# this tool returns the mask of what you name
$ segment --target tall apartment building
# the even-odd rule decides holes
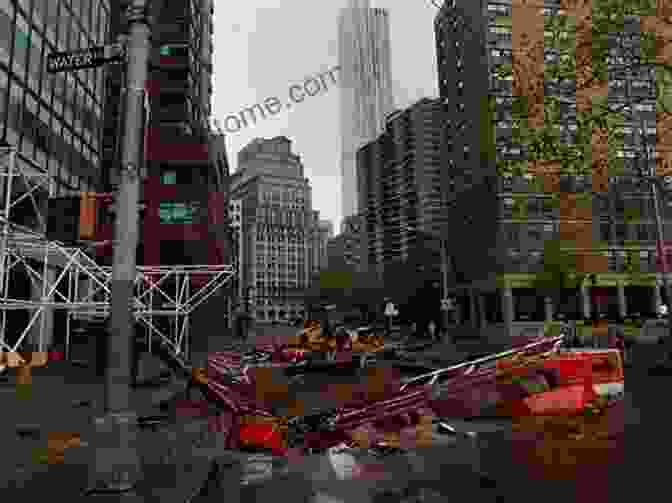
[[[144,239],[138,251],[138,263],[167,265],[228,263],[232,260],[227,250],[226,223],[222,220],[226,214],[228,167],[224,136],[211,134],[210,128],[212,63],[213,0],[163,0],[151,2],[151,13],[154,17],[150,71],[146,87],[147,97],[142,198],[145,208],[141,224]],[[106,115],[104,170],[106,188],[111,191],[119,182],[120,98],[124,82],[122,68],[112,68],[108,85],[108,107]],[[117,1],[113,13],[110,43],[126,32],[122,7],[128,2]],[[113,219],[110,214],[105,223],[106,232],[111,235]],[[107,259],[111,260],[111,249],[107,249]]]
[[[243,243],[242,234],[242,201],[239,199],[229,200],[229,221],[230,227],[233,233],[233,237],[232,250],[234,251],[232,263],[236,265],[238,275],[237,284],[237,294],[241,299],[243,295],[241,290],[243,283],[242,279],[243,269],[239,265],[243,263],[243,258],[242,254],[243,250],[242,243]]]
[[[484,145],[485,116],[480,113],[484,96],[493,96],[496,104],[495,130],[497,159],[525,156],[525,145],[511,145],[511,114],[512,80],[499,78],[493,70],[497,64],[511,62],[513,32],[518,25],[510,1],[451,0],[444,3],[435,20],[439,89],[449,108],[446,118],[447,139],[443,153],[445,166],[443,184],[449,204],[450,250],[462,282],[455,290],[462,320],[470,319],[474,325],[503,322],[508,326],[515,321],[539,321],[554,315],[569,318],[581,318],[593,315],[592,309],[597,305],[600,315],[611,319],[652,314],[661,301],[660,276],[657,272],[653,212],[649,191],[635,186],[630,176],[641,151],[637,132],[641,118],[648,120],[645,136],[655,135],[655,100],[645,99],[633,108],[635,120],[624,125],[626,137],[620,156],[625,160],[624,175],[610,178],[607,192],[596,198],[584,217],[590,222],[585,232],[565,232],[569,224],[563,205],[574,204],[569,193],[592,192],[597,179],[590,175],[562,178],[558,206],[537,177],[497,176],[494,159],[480,156]],[[552,306],[533,289],[533,280],[542,269],[544,243],[550,239],[559,239],[569,247],[597,254],[595,284],[586,284],[579,291],[566,291],[567,304]],[[614,103],[633,96],[650,97],[653,76],[647,71],[627,76],[610,77],[609,100]],[[569,97],[569,103],[561,107],[561,132],[566,142],[572,142],[576,126],[575,83],[548,82],[547,91]],[[613,57],[618,57],[625,43],[637,43],[639,21],[633,18],[613,38]],[[541,17],[564,15],[557,1],[545,1]],[[545,43],[543,51],[547,62],[563,56]],[[670,208],[664,207],[666,233],[670,230]],[[631,266],[641,271],[636,280],[626,270]],[[650,167],[656,166],[652,151]]]
[[[110,0],[38,0],[30,2],[2,0],[0,4],[0,144],[16,149],[15,163],[21,173],[47,172],[56,182],[51,195],[65,195],[97,188],[100,171],[102,119],[104,102],[104,70],[100,68],[51,75],[46,72],[46,59],[51,52],[70,51],[105,43],[110,16]],[[45,233],[46,229],[36,217],[31,198],[41,206],[46,203],[50,184],[40,183],[38,187],[26,187],[19,177],[13,177],[13,201],[17,201],[22,194],[26,197],[12,207],[11,221]],[[41,285],[33,283],[21,264],[15,264],[8,278],[10,296],[17,299],[41,299]],[[34,311],[12,310],[7,314],[6,343],[13,345],[27,324]],[[63,318],[50,310],[45,310],[46,344],[50,345],[52,332],[64,333]],[[54,282],[60,269],[51,265],[46,273]],[[28,338],[35,343],[39,333],[39,323]],[[4,152],[0,161],[6,168],[8,160]],[[0,203],[4,205],[4,189],[0,193]],[[32,264],[39,269],[43,266]]]
[[[231,197],[242,201],[242,223],[243,291],[253,297],[256,307],[251,311],[257,321],[276,321],[297,316],[303,316],[303,292],[308,286],[313,265],[313,241],[319,217],[312,209],[312,197],[310,184],[304,173],[304,168],[299,155],[292,152],[291,141],[284,136],[270,139],[257,138],[244,147],[238,154],[238,171],[233,175],[231,185]]]
[[[326,220],[319,220],[315,236],[314,268],[313,269],[318,271],[327,268],[327,245],[329,241],[334,235],[333,222]]]
[[[327,266],[331,269],[337,269],[345,267],[355,271],[362,271],[366,270],[366,264],[364,263],[363,242],[362,238],[363,220],[360,215],[355,215],[344,219],[342,232],[338,235],[330,239],[327,243]]]
[[[344,218],[358,213],[357,203],[356,150],[365,143],[374,139],[384,130],[385,117],[394,110],[390,56],[389,15],[387,9],[371,8],[369,0],[350,0],[348,7],[342,10],[339,19],[339,54],[341,98],[341,138],[342,214]]]
[[[426,241],[429,236],[439,236],[444,215],[441,209],[441,137],[444,120],[444,109],[442,100],[424,98],[406,109],[397,111],[388,117],[385,131],[380,137],[359,149],[357,161],[359,205],[361,209],[362,229],[363,262],[379,270],[387,263],[408,260],[414,251],[429,245]],[[435,262],[438,268],[439,257]]]

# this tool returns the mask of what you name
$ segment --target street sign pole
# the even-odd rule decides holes
[[[125,129],[123,133],[122,163],[118,193],[118,210],[116,216],[111,291],[110,337],[108,337],[108,365],[105,386],[105,409],[103,417],[96,418],[96,428],[102,443],[108,437],[105,446],[97,446],[90,489],[89,493],[118,493],[131,491],[142,477],[135,436],[137,432],[137,418],[130,405],[131,366],[134,320],[131,303],[133,299],[139,226],[138,206],[140,182],[139,162],[141,162],[145,92],[150,52],[150,23],[146,0],[133,0],[127,10],[128,29],[129,33],[128,43]]]

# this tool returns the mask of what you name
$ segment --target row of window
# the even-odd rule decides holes
[[[602,254],[607,260],[606,262],[609,272],[617,272],[621,273],[634,272],[654,272],[660,270],[660,265],[657,256],[655,252],[645,251],[631,253],[623,251],[606,251]],[[542,251],[525,251],[517,249],[507,249],[508,266],[523,267],[518,271],[537,272],[543,270],[544,261]]]
[[[16,146],[27,158],[35,160],[41,167],[58,177],[65,184],[75,190],[84,187],[83,183],[92,182],[92,168],[98,166],[99,158],[97,153],[78,137],[74,135],[66,122],[49,113],[50,111],[44,106],[39,107],[39,117],[37,110],[36,101],[29,91],[23,89],[13,80],[10,87],[8,75],[0,70],[0,133],[10,145]],[[24,95],[26,107],[22,107],[16,95]],[[10,91],[6,93],[8,86]]]
[[[287,262],[297,262],[297,260],[302,260],[304,254],[295,252],[293,253],[280,254],[270,255],[264,255],[257,253],[257,264],[263,264],[266,259],[270,263],[274,264],[278,263],[278,258],[280,257],[284,258],[283,263],[286,259]]]
[[[265,273],[261,272],[257,272],[255,276],[258,285],[264,280],[270,284],[274,281],[289,282],[293,281],[298,284],[303,282],[304,275],[303,272],[303,268],[295,273],[291,274]]]
[[[295,276],[298,270],[302,270],[304,268],[299,266],[295,263],[291,263],[287,264],[267,264],[265,268],[263,265],[257,264],[257,268],[258,274],[262,274],[264,272],[259,269],[266,269],[267,275],[274,271],[280,271],[292,273],[291,275]]]
[[[265,311],[257,310],[256,313],[256,319],[261,320],[281,320],[287,317],[298,317],[303,318],[305,314],[304,310],[294,310],[286,311],[280,310],[276,312],[275,310],[271,310],[266,313]]]
[[[42,26],[55,31],[62,19],[61,29],[72,29],[71,37],[73,41],[79,35],[85,35],[86,42],[82,42],[79,48],[94,45],[103,45],[109,18],[109,1],[103,0],[34,0],[31,4],[33,8],[33,20],[40,30]],[[23,9],[26,14],[30,14],[26,1],[20,1],[19,5],[24,4]],[[67,22],[71,16],[72,23]]]
[[[296,255],[297,252],[300,253],[304,250],[303,246],[293,245],[289,245],[285,247],[279,246],[276,247],[274,246],[263,247],[265,246],[257,246],[257,250],[262,250],[269,254],[285,254]]]
[[[291,279],[286,281],[280,281],[274,280],[266,282],[264,281],[257,281],[255,285],[258,291],[271,292],[283,291],[290,292],[295,289],[299,286],[298,282],[294,279]]]
[[[618,223],[614,224],[608,223],[599,223],[599,240],[606,242],[624,242],[629,240],[646,242],[655,240],[657,235],[656,226],[652,223],[640,223],[634,224]],[[535,224],[525,224],[525,228],[518,224],[504,224],[503,231],[506,241],[510,243],[516,243],[520,242],[524,233],[530,240],[545,240],[555,237],[559,234],[560,224],[555,223]]]
[[[46,92],[51,92],[52,82],[58,96],[67,91],[66,101],[76,94],[80,96],[84,94],[90,98],[88,108],[93,111],[92,100],[100,107],[102,95],[103,75],[102,70],[96,69],[81,70],[71,74],[49,76],[44,72],[46,58],[49,53],[59,50],[74,50],[103,44],[107,26],[107,18],[104,9],[100,9],[100,24],[90,34],[88,29],[80,29],[79,20],[69,15],[67,11],[47,25],[47,29],[42,31],[39,14],[33,16],[31,23],[21,15],[17,14],[16,29],[4,33],[11,34],[15,33],[15,43],[14,66],[26,68],[36,81],[36,86],[41,84],[48,88]],[[48,0],[51,5],[57,5],[57,1]],[[88,105],[82,99],[80,106]],[[13,68],[18,73],[22,70]],[[57,30],[60,26],[61,32]]]
[[[98,134],[102,108],[93,99],[89,89],[83,86],[71,75],[65,76],[49,76],[43,72],[46,58],[46,50],[42,50],[41,38],[35,34],[31,37],[24,36],[25,32],[18,28],[14,29],[10,18],[0,10],[0,31],[5,37],[0,36],[0,63],[12,68],[14,77],[26,83],[21,85],[17,80],[12,82],[11,96],[15,103],[28,108],[32,113],[41,117],[45,122],[49,123],[49,115],[53,112],[68,125],[72,127],[79,140],[95,151],[99,149]],[[31,92],[25,93],[26,101],[24,106],[24,84]],[[17,31],[13,42],[6,37]],[[102,74],[98,80],[99,90],[102,85]]]
[[[502,201],[502,207],[504,211],[505,218],[513,214],[523,214],[529,218],[544,215],[548,216],[557,214],[559,206],[562,202],[551,198],[527,197],[517,200],[510,197],[504,197]],[[619,198],[612,202],[602,198],[596,200],[596,211],[604,215],[613,214],[621,218],[628,216],[634,219],[639,215],[646,215],[650,213],[652,203],[647,197],[634,197],[625,199]],[[668,206],[663,212],[664,217],[672,217],[672,210]],[[576,201],[577,209],[580,203]],[[587,202],[589,205],[593,203]]]
[[[305,198],[304,199],[303,191],[288,189],[284,190],[276,189],[268,189],[261,192],[261,199],[265,202],[271,201],[276,202],[282,201],[285,202],[292,202],[303,203]]]
[[[305,244],[305,242],[303,238],[292,236],[286,236],[281,234],[273,235],[269,235],[257,233],[257,246],[263,248],[266,243],[269,246],[273,247],[272,243],[282,243],[287,242],[291,245],[298,246]]]
[[[512,13],[512,7],[510,3],[502,3],[488,2],[487,10],[491,13],[502,16],[510,17]],[[554,7],[545,7],[540,9],[540,13],[545,16],[565,16],[567,13],[565,9],[559,8],[559,6]]]

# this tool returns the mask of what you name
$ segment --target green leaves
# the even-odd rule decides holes
[[[543,261],[543,268],[533,281],[534,287],[539,289],[547,296],[558,296],[563,289],[570,289],[577,288],[583,280],[583,275],[577,273],[577,266],[576,255],[564,247],[561,240],[557,239],[548,239],[544,242]]]
[[[656,104],[664,111],[668,113],[672,112],[672,68],[662,67],[657,67],[655,71],[656,75]]]
[[[639,43],[626,44],[616,59],[610,52],[613,46],[613,35],[626,33],[625,27],[630,21],[629,16],[658,16],[656,0],[593,0],[591,25],[586,25],[586,20],[572,15],[545,17],[546,49],[554,48],[556,56],[546,60],[543,76],[547,90],[544,99],[544,127],[530,129],[530,103],[527,97],[514,97],[512,101],[511,144],[523,146],[528,159],[497,159],[497,173],[517,175],[525,173],[530,167],[530,161],[558,163],[562,174],[592,174],[594,153],[598,152],[608,163],[609,176],[624,175],[625,161],[618,153],[622,149],[625,137],[620,128],[627,110],[617,109],[599,89],[606,83],[611,72],[617,71],[624,75],[656,67],[656,84],[657,110],[672,113],[672,66],[659,62],[663,43],[655,34],[643,31]],[[555,96],[551,84],[565,81],[578,82],[577,94],[595,91],[590,110],[575,110],[575,128],[569,132],[559,129],[572,121],[565,103]],[[519,74],[531,70],[516,64],[514,51],[514,63],[497,65],[495,72],[499,78],[539,78],[533,74],[527,75]],[[642,96],[630,98],[629,106],[643,102],[646,98]],[[594,144],[597,131],[608,144]],[[490,156],[490,136],[483,153]],[[590,30],[589,37],[579,37],[585,30]],[[590,47],[577,44],[591,44]]]
[[[550,16],[545,18],[545,48],[554,50],[555,58],[545,61],[544,74],[545,79],[550,80],[558,79],[559,80],[573,80],[576,75],[576,25],[573,17],[569,16]]]

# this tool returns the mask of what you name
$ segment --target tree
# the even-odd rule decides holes
[[[624,162],[616,156],[616,149],[624,137],[614,126],[623,122],[623,114],[650,96],[631,97],[626,103],[615,104],[608,101],[609,79],[641,71],[653,72],[656,76],[652,95],[656,100],[658,145],[667,145],[672,132],[672,3],[653,0],[561,0],[561,11],[556,15],[544,17],[541,11],[544,3],[513,0],[511,18],[498,18],[498,24],[511,26],[513,46],[510,62],[497,63],[492,70],[496,78],[513,81],[512,106],[513,130],[507,146],[520,148],[523,152],[515,158],[496,156],[495,143],[507,143],[503,138],[495,138],[494,125],[497,110],[496,99],[491,95],[484,102],[488,107],[489,120],[481,121],[482,147],[489,157],[495,155],[498,173],[515,175],[534,174],[544,177],[547,192],[557,192],[558,177],[563,174],[582,174],[597,175],[594,188],[604,192],[607,173],[621,174]],[[638,16],[641,20],[641,34],[638,38],[639,44],[628,43],[615,58],[611,54],[613,34],[623,34],[631,16]],[[561,134],[558,122],[568,107],[568,101],[557,93],[567,84],[576,96],[576,130],[572,135]],[[672,157],[672,150],[663,148],[660,155],[661,172],[669,169]],[[459,130],[467,124],[466,120],[454,129]],[[473,30],[463,19],[463,28]],[[545,59],[545,51],[549,53],[550,59]]]
[[[606,269],[606,260],[600,257],[592,240],[592,216],[589,212],[595,197],[609,191],[609,176],[622,176],[628,172],[625,160],[619,156],[626,134],[620,126],[632,117],[634,107],[655,98],[656,108],[657,159],[656,174],[669,172],[672,151],[669,147],[672,133],[671,93],[672,73],[672,20],[669,7],[660,2],[624,0],[564,1],[560,3],[566,14],[542,17],[538,7],[519,0],[513,3],[511,20],[513,47],[511,62],[495,67],[495,75],[513,81],[512,113],[513,125],[509,146],[520,148],[521,155],[513,158],[500,156],[496,161],[499,174],[536,176],[541,179],[544,191],[560,202],[560,236],[562,241],[582,251],[576,266],[582,272],[600,272]],[[608,99],[609,80],[647,73],[656,75],[651,92],[637,96],[627,95],[625,101],[618,103]],[[591,175],[593,192],[583,196],[559,190],[563,175]],[[641,20],[641,37],[625,37],[628,17],[638,15]],[[575,94],[576,109],[575,132],[569,128],[573,99],[563,96],[562,87]],[[611,54],[615,33],[627,41],[618,55]],[[492,145],[491,134],[488,130],[482,143]],[[571,213],[584,213],[585,219],[571,218]],[[491,113],[497,110],[491,98]],[[540,279],[543,284],[553,275]],[[636,177],[642,175],[635,170],[632,175]],[[555,259],[549,258],[547,268]]]
[[[572,250],[568,250],[566,245],[563,247],[563,240],[557,239],[544,241],[543,262],[543,267],[541,272],[536,275],[533,284],[534,288],[538,289],[544,297],[549,297],[553,300],[555,305],[558,306],[566,301],[565,294],[568,290],[577,290],[577,298],[581,286],[587,275],[579,271],[577,267],[578,263],[576,254]]]
[[[385,295],[384,288],[379,283],[377,274],[373,271],[357,271],[355,267],[344,262],[340,264],[334,264],[313,277],[311,285],[305,292],[306,303],[314,306],[318,305],[335,304],[340,312],[346,312],[356,309],[360,311],[361,315],[366,318],[371,314],[382,301]]]
[[[512,16],[513,46],[511,63],[498,65],[495,69],[496,76],[513,80],[513,127],[511,143],[525,150],[519,158],[497,159],[499,173],[521,174],[530,173],[547,177],[546,188],[557,189],[557,180],[560,174],[595,174],[594,192],[604,192],[607,174],[623,174],[623,160],[617,156],[618,147],[623,145],[623,135],[616,126],[624,122],[623,113],[651,97],[645,95],[630,98],[626,103],[610,103],[608,99],[609,77],[620,76],[643,70],[656,70],[655,93],[658,125],[672,125],[670,110],[670,83],[672,79],[672,51],[667,48],[672,40],[672,23],[664,17],[670,14],[653,1],[613,0],[565,0],[561,3],[566,15],[543,17],[539,12],[539,7],[514,1]],[[634,43],[623,49],[617,59],[610,54],[612,34],[623,33],[629,15],[642,16],[641,49]],[[567,117],[568,100],[557,94],[564,84],[574,89],[576,96],[576,132],[572,135],[563,134],[558,125]],[[666,137],[672,134],[672,128],[664,127],[661,133]],[[544,49],[551,57],[544,62]]]

